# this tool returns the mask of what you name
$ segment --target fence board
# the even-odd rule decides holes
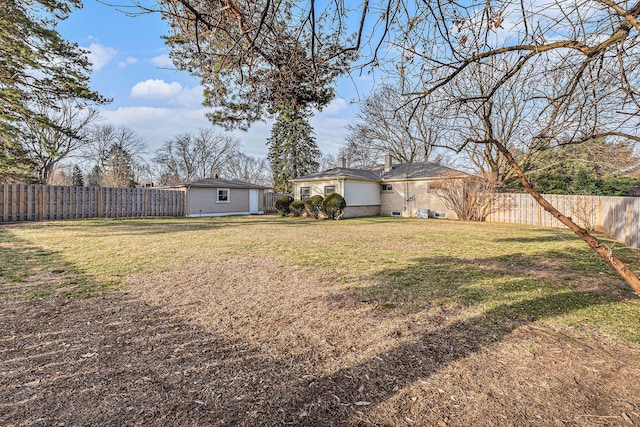
[[[286,195],[292,196],[292,194],[290,193],[283,193],[265,192],[264,195],[264,203],[265,213],[273,213],[277,212],[274,206],[276,200],[280,197]]]
[[[591,196],[557,195],[543,195],[549,202],[565,215],[572,218],[577,224],[585,228],[604,233],[611,237],[636,249],[640,249],[640,199],[631,197]],[[529,194],[499,194],[492,198],[491,214],[487,218],[487,222],[506,223],[512,223],[561,228],[566,227],[550,214],[542,209]]]
[[[0,222],[34,221],[68,219],[103,218],[126,218],[152,216],[184,216],[184,193],[179,190],[165,190],[142,188],[137,189],[121,188],[74,187],[18,184],[0,184]]]

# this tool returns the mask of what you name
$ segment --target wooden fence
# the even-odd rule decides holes
[[[276,200],[280,197],[284,195],[287,195],[292,196],[292,194],[290,193],[281,193],[269,192],[265,191],[264,196],[264,200],[265,212],[268,213],[273,213],[277,212],[274,206]]]
[[[0,184],[0,222],[32,221],[70,219],[97,218],[119,218],[157,216],[184,216],[184,192],[177,190],[164,190],[149,188],[114,188],[80,187],[33,185],[18,184]]]
[[[587,229],[603,233],[636,249],[640,249],[640,198],[632,197],[555,195],[543,195],[549,202],[565,215],[572,218],[577,224]],[[561,227],[566,227],[547,212],[528,194],[498,194],[492,201],[491,213],[486,220],[491,222],[512,223],[540,226]]]

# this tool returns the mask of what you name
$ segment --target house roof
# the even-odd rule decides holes
[[[382,180],[386,181],[395,180],[420,179],[439,178],[449,176],[465,176],[469,174],[444,166],[431,162],[415,162],[413,163],[409,163],[393,165],[391,169],[387,172],[384,172],[384,166],[378,166],[373,170],[379,170],[382,175]]]
[[[389,171],[385,172],[385,165],[380,165],[367,169],[335,168],[313,174],[302,176],[291,181],[328,180],[326,179],[353,179],[373,181],[392,181],[412,179],[426,179],[443,177],[448,176],[466,176],[466,173],[431,162],[412,162],[414,163],[397,164],[393,165]]]
[[[380,175],[370,170],[364,169],[338,168],[333,168],[328,170],[307,175],[292,179],[292,181],[298,181],[321,180],[343,178],[347,178],[363,180],[376,181],[380,181]]]
[[[206,178],[199,180],[171,185],[166,187],[208,188],[225,188],[248,189],[265,189],[266,187],[239,180],[230,180],[218,178]]]

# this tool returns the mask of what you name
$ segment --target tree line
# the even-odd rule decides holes
[[[6,65],[1,71],[2,100],[0,170],[2,180],[118,186],[129,186],[144,183],[171,184],[217,175],[272,187],[279,191],[291,191],[291,179],[337,165],[334,155],[321,156],[309,118],[315,109],[320,111],[333,97],[334,77],[347,70],[354,55],[338,50],[341,42],[336,34],[317,35],[316,42],[291,33],[267,30],[254,36],[255,52],[238,46],[228,48],[239,62],[228,62],[229,55],[221,56],[213,49],[206,55],[229,71],[228,77],[255,73],[257,56],[265,65],[256,78],[237,85],[205,70],[189,70],[201,77],[210,103],[218,107],[209,119],[227,128],[244,128],[260,117],[274,117],[271,135],[267,137],[268,159],[244,155],[237,140],[218,132],[204,129],[171,137],[155,153],[149,153],[142,139],[129,130],[99,123],[97,106],[110,101],[88,89],[89,66],[84,50],[61,39],[55,29],[56,19],[46,19],[47,14],[63,20],[79,2],[71,1],[53,5],[45,1],[9,2],[2,12],[3,42],[11,48],[1,51]],[[429,161],[462,167],[491,180],[496,188],[524,190],[516,169],[497,145],[485,142],[489,134],[501,143],[539,192],[550,193],[624,195],[629,187],[638,186],[638,161],[632,140],[620,132],[605,132],[603,105],[614,109],[616,98],[600,96],[598,110],[583,99],[553,111],[544,100],[544,88],[551,79],[557,87],[567,78],[558,68],[539,74],[540,64],[519,64],[518,77],[501,83],[497,80],[514,58],[493,56],[486,60],[490,66],[461,67],[465,79],[454,79],[431,93],[421,86],[420,74],[408,72],[416,63],[415,52],[408,48],[397,67],[371,95],[361,101],[355,122],[350,127],[340,154],[350,167],[369,167],[383,162],[384,155],[391,154],[398,162]],[[216,42],[219,29],[226,28],[241,39],[252,38],[248,32],[238,32],[229,16],[220,20],[208,39]],[[580,126],[589,123],[598,112],[600,122],[587,136]],[[205,35],[174,34],[192,41],[196,48]],[[39,43],[36,47],[19,36],[31,32]],[[452,21],[461,34],[471,29],[459,20]],[[176,50],[177,57],[187,59],[194,51]],[[544,139],[539,132],[541,118],[552,120],[544,125]],[[200,25],[211,30],[213,23],[196,19]],[[43,59],[42,54],[56,58],[55,65]],[[12,49],[21,50],[22,55],[11,55]],[[288,24],[273,17],[284,29]],[[237,103],[241,93],[247,103]],[[435,78],[437,65],[428,76]],[[316,63],[325,56],[325,64]],[[242,2],[235,5],[242,12]]]
[[[156,152],[148,153],[144,141],[131,130],[99,123],[98,107],[111,101],[89,88],[91,68],[87,51],[61,37],[56,28],[57,24],[82,5],[81,0],[6,0],[0,9],[0,58],[3,64],[0,68],[0,182],[20,182],[115,186],[132,186],[144,183],[170,184],[215,176],[242,180],[286,191],[291,189],[289,179],[300,175],[317,171],[322,159],[308,120],[309,112],[304,105],[284,104],[271,110],[274,114],[279,113],[270,138],[265,136],[269,147],[268,160],[243,154],[239,141],[214,129],[203,129],[170,137]],[[299,85],[295,90],[309,100],[322,99],[325,104],[332,97],[333,91],[325,88],[319,94],[314,85],[298,79],[290,84]],[[228,110],[223,109],[210,116],[214,123],[221,114],[225,119],[218,122],[233,120],[234,105],[228,104]],[[301,59],[302,52],[293,44],[289,53],[291,60]]]

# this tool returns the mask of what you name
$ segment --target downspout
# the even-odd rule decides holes
[[[189,205],[190,199],[190,187],[191,186],[187,185],[185,187],[185,202],[184,200],[185,206],[185,217],[189,217],[190,213],[190,203]]]
[[[403,207],[403,211],[408,215],[406,216],[410,216],[407,207],[409,195],[409,185],[407,180],[405,178],[405,188],[403,200],[404,200]]]

